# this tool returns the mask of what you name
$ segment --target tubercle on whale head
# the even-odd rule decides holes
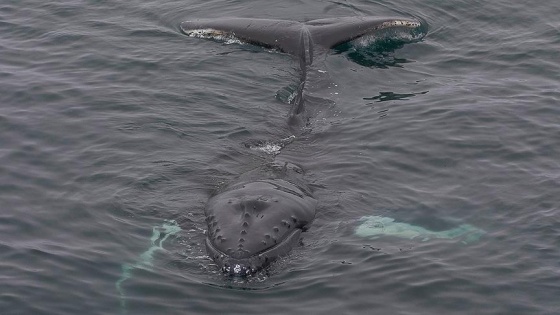
[[[271,247],[261,252],[242,257],[233,257],[223,252],[214,246],[212,240],[209,238],[206,239],[206,246],[207,252],[210,257],[217,265],[220,270],[225,274],[231,276],[237,276],[244,277],[249,276],[268,266],[274,261],[280,257],[286,256],[299,241],[302,230],[303,229],[297,228],[282,240]]]
[[[232,276],[242,276],[240,277],[252,275],[257,272],[260,268],[257,268],[253,266],[242,264],[244,263],[225,262],[221,269],[221,270],[224,274]]]
[[[208,229],[206,235],[206,248],[208,256],[214,261],[217,267],[227,275],[238,276],[245,276],[255,273],[259,270],[265,268],[278,258],[288,255],[293,248],[299,244],[301,234],[306,227],[314,218],[317,201],[311,195],[307,188],[282,179],[281,178],[250,181],[243,180],[229,186],[209,199],[205,211]],[[278,165],[280,175],[289,174],[294,181],[298,181],[301,169],[293,167],[287,162],[282,165]],[[247,176],[263,176],[262,171]],[[272,169],[267,168],[268,172],[264,174],[270,176]],[[273,172],[276,178],[277,172]]]

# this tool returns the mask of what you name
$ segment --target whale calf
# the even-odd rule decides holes
[[[275,161],[248,175],[244,175],[234,183],[218,192],[209,199],[205,211],[208,226],[206,244],[208,254],[225,274],[244,276],[252,274],[266,266],[276,259],[289,253],[294,246],[299,243],[300,235],[314,219],[317,202],[313,197],[311,191],[302,179],[303,171],[301,167],[289,162]],[[261,19],[238,18],[204,19],[186,21],[181,23],[180,27],[183,33],[192,37],[205,38],[227,41],[238,41],[274,49],[293,55],[300,64],[300,82],[293,98],[288,116],[288,125],[293,128],[301,127],[309,121],[306,106],[313,98],[313,88],[322,85],[308,82],[321,77],[324,72],[320,62],[314,62],[319,56],[324,55],[332,48],[343,43],[370,36],[374,37],[382,31],[400,31],[410,35],[411,40],[419,39],[422,35],[420,22],[414,19],[400,18],[351,17],[312,20],[307,22]]]

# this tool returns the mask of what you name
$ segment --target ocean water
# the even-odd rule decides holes
[[[560,33],[560,1],[493,1],[224,1],[2,0],[0,10],[0,314],[364,314],[560,314]],[[301,165],[319,203],[315,220],[294,252],[248,280],[225,278],[206,255],[204,245],[204,205],[214,190],[272,159],[274,155]],[[310,128],[278,151],[254,150],[252,143],[274,144],[293,135],[287,124],[288,98],[298,79],[298,63],[290,56],[258,47],[191,38],[180,33],[179,24],[186,19],[232,16],[308,21],[316,18],[371,15],[415,17],[427,24],[428,34],[419,42],[389,47],[345,47],[332,51],[323,58],[334,87],[328,102],[315,108]],[[485,232],[477,240],[402,238],[385,234],[372,239],[354,233],[363,216],[381,216],[436,232],[467,224]]]

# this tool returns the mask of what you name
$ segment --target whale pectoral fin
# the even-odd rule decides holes
[[[320,45],[326,48],[332,48],[338,45],[354,40],[363,36],[371,35],[375,35],[381,31],[387,30],[404,31],[401,35],[411,35],[411,40],[420,39],[423,35],[421,29],[423,24],[416,20],[405,18],[389,18],[367,17],[346,17],[342,18],[333,18],[314,20],[306,23],[315,44]]]
[[[362,237],[372,237],[389,236],[412,239],[420,237],[423,242],[427,241],[433,238],[440,239],[458,239],[465,244],[470,244],[475,242],[481,238],[486,232],[483,230],[468,224],[463,224],[452,229],[441,231],[432,231],[420,226],[416,226],[408,223],[395,221],[393,218],[376,216],[365,216],[358,220],[362,222],[355,230],[355,234]]]
[[[302,23],[293,21],[262,19],[238,18],[222,18],[220,19],[201,19],[182,22],[180,26],[181,30],[187,35],[197,37],[209,38],[226,40],[231,39],[237,39],[244,42],[270,48],[276,48],[286,53],[297,54],[300,42],[294,39],[300,39],[302,29]]]
[[[144,253],[140,254],[136,262],[132,264],[128,263],[123,264],[120,278],[116,281],[115,285],[116,289],[120,296],[121,314],[127,314],[127,297],[123,286],[125,281],[131,278],[132,274],[135,269],[145,269],[150,270],[152,269],[155,252],[160,250],[164,250],[163,243],[170,236],[175,235],[181,231],[179,224],[174,220],[165,220],[161,226],[157,226],[152,229],[153,233],[150,239],[151,245]]]

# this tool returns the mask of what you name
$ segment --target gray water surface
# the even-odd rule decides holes
[[[0,7],[0,314],[7,314],[371,314],[558,314],[560,310],[560,111],[560,2],[556,1],[343,1],[79,1],[3,0]],[[303,246],[248,281],[223,277],[204,250],[204,205],[212,191],[270,160],[271,155],[245,146],[256,141],[275,141],[291,136],[286,119],[289,108],[284,96],[298,83],[298,64],[288,55],[248,45],[228,44],[186,37],[177,28],[184,19],[230,16],[286,19],[304,21],[318,18],[362,15],[416,17],[426,22],[430,30],[422,41],[387,51],[353,49],[333,50],[324,60],[334,88],[324,107],[317,107],[308,131],[280,150],[278,157],[301,165],[319,203],[316,219],[303,237]],[[361,238],[353,233],[360,217],[379,215],[436,231],[468,223],[486,232],[478,241],[466,244],[454,239]],[[133,269],[119,291],[116,286],[125,266],[133,266],[151,246],[151,239],[166,220],[175,220],[183,230],[165,239],[162,250],[153,251],[153,266]]]

